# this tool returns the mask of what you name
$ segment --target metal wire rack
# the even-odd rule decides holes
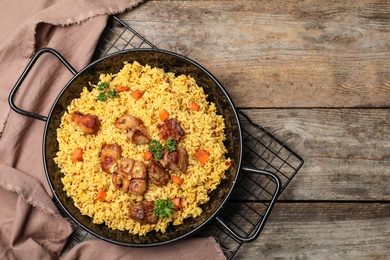
[[[253,123],[244,112],[239,111],[239,117],[242,125],[243,141],[243,163],[245,167],[271,171],[277,175],[281,182],[281,188],[279,194],[275,194],[276,184],[274,180],[268,176],[249,171],[243,170],[229,199],[224,208],[218,213],[218,217],[206,226],[197,236],[213,236],[218,240],[227,259],[232,259],[244,242],[237,239],[220,224],[218,218],[224,221],[235,233],[244,238],[257,237],[260,233],[256,234],[256,229],[260,232],[267,219],[273,196],[279,196],[302,166],[304,162],[302,158],[286,145],[260,126]],[[116,16],[111,16],[102,35],[92,59],[97,59],[111,53],[127,49],[140,48],[158,48]],[[89,234],[76,224],[72,223],[74,230],[65,249],[64,253],[79,243],[95,237]]]

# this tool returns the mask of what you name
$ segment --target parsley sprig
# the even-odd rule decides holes
[[[175,207],[172,201],[171,200],[159,199],[155,202],[154,209],[154,214],[158,217],[168,217],[168,218],[172,217],[173,214],[175,210]]]
[[[169,151],[167,152],[172,152],[176,150],[176,140],[172,138],[168,138],[165,144],[165,148]]]
[[[108,88],[109,86],[109,84],[107,82],[103,82],[97,85],[97,89],[100,91],[102,91]]]
[[[157,140],[153,139],[154,140],[151,140],[149,145],[148,150],[153,153],[153,155],[156,160],[160,160],[162,157],[163,151],[163,147],[161,143]]]
[[[174,152],[176,149],[176,141],[172,138],[168,138],[164,146],[159,141],[154,139],[152,140],[151,141],[149,145],[148,150],[153,153],[153,155],[156,160],[160,160],[162,158],[164,149],[165,149],[169,152]]]
[[[109,85],[107,82],[103,82],[99,84],[98,83],[97,88],[100,91],[102,91],[98,94],[97,99],[104,102],[108,100],[108,98],[115,98],[118,96],[118,92],[114,89],[109,90]]]

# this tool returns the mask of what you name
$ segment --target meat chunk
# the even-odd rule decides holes
[[[135,195],[141,195],[146,191],[147,185],[147,180],[143,179],[133,179],[130,181],[130,185],[128,189],[129,192]]]
[[[130,184],[130,176],[124,172],[121,171],[117,171],[113,173],[112,180],[113,183],[116,188],[124,192],[128,192]]]
[[[123,159],[122,159],[118,166],[118,169],[121,171],[125,172],[126,174],[130,174],[132,169],[133,169],[135,162],[135,160],[131,158],[125,158]]]
[[[144,132],[138,129],[128,129],[128,131],[127,136],[129,140],[133,143],[137,145],[148,144],[150,141],[150,139],[146,132]]]
[[[143,124],[142,120],[134,116],[124,113],[121,117],[116,120],[115,125],[118,128],[124,130]]]
[[[114,143],[112,144],[104,144],[102,147],[100,155],[100,161],[101,169],[106,172],[109,173],[115,172],[118,161],[120,159],[121,155],[121,148],[118,144]]]
[[[145,179],[147,176],[147,168],[145,164],[141,161],[135,161],[134,165],[130,173],[131,177],[134,178],[141,179]]]
[[[123,158],[119,163],[117,169],[113,174],[113,178],[112,180],[115,187],[120,190],[124,192],[128,192],[137,195],[142,195],[146,191],[147,185],[147,179],[146,181],[147,173],[147,168],[145,164],[141,161],[137,161],[131,158]]]
[[[148,165],[148,175],[151,182],[157,186],[162,186],[166,184],[170,178],[170,177],[165,168],[159,163],[153,159],[152,159]]]
[[[86,134],[96,134],[99,130],[100,126],[100,122],[97,116],[94,115],[84,114],[78,111],[76,111],[70,114],[70,121],[73,128]]]
[[[133,178],[145,179],[147,176],[147,166],[141,161],[137,161],[131,158],[123,158],[118,165],[118,170],[122,171],[128,174]]]
[[[176,151],[172,152],[169,152],[165,150],[163,154],[163,158],[160,161],[161,165],[166,168],[168,168],[175,171],[179,171],[183,173],[187,172],[188,159],[188,155],[187,151],[183,148],[177,146]]]
[[[154,209],[154,202],[147,201],[143,201],[141,202],[137,202],[130,206],[129,211],[129,217],[143,224],[153,224],[157,223],[158,219],[158,217],[153,213]]]
[[[172,138],[177,141],[184,135],[184,131],[182,129],[180,125],[176,119],[167,119],[162,123],[157,125],[159,132],[160,138],[164,140],[165,142],[168,138]]]
[[[139,145],[144,144],[148,144],[150,141],[150,137],[144,124],[142,120],[134,116],[128,114],[124,114],[116,121],[115,126],[120,129],[127,130],[127,136],[129,140],[135,144]]]

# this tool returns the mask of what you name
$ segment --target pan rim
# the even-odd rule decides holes
[[[66,214],[80,227],[92,235],[105,241],[122,246],[141,247],[149,247],[162,245],[186,238],[193,235],[197,232],[201,230],[204,226],[215,218],[227,202],[235,186],[241,168],[242,158],[242,129],[237,110],[229,95],[224,87],[215,76],[200,64],[193,60],[180,54],[166,50],[147,48],[140,48],[120,51],[110,54],[95,61],[89,64],[82,69],[71,78],[56,97],[49,112],[45,126],[43,136],[43,147],[42,151],[45,174],[50,188],[57,203]],[[49,127],[56,105],[61,97],[67,90],[74,80],[99,63],[123,54],[133,53],[131,52],[143,52],[160,53],[170,55],[188,62],[198,68],[218,86],[227,100],[232,109],[239,137],[239,153],[238,151],[239,157],[237,161],[237,168],[235,176],[225,197],[220,204],[208,218],[204,220],[200,225],[184,234],[178,236],[167,240],[149,243],[131,243],[120,241],[110,238],[104,236],[95,232],[89,228],[72,214],[63,202],[59,196],[54,185],[48,168],[48,164],[46,156],[47,138]]]

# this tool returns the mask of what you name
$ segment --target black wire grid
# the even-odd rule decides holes
[[[242,238],[251,238],[256,239],[265,224],[269,212],[273,205],[272,200],[284,190],[303,164],[303,159],[283,143],[262,127],[251,122],[245,113],[239,110],[239,116],[242,127],[243,141],[243,168],[252,168],[271,171],[280,178],[281,185],[279,194],[275,194],[277,189],[277,183],[271,177],[250,171],[242,170],[232,193],[224,207],[218,214],[217,218],[208,224],[197,236],[214,236],[220,244],[227,259],[232,259],[245,241],[236,238],[220,224],[217,220],[222,220],[232,230]],[[93,59],[97,59],[111,53],[127,49],[146,48],[158,48],[130,27],[127,23],[115,16],[111,16],[96,48]],[[79,243],[94,237],[76,224],[71,221],[74,229],[63,254]]]

